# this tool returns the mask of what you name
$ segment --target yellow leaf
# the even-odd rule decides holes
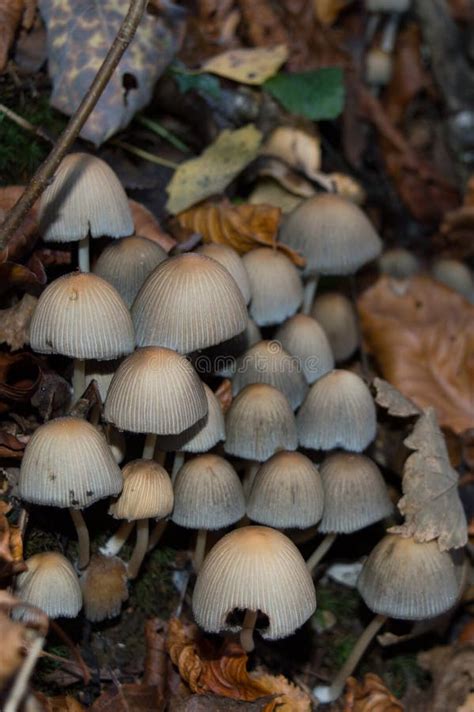
[[[212,195],[221,193],[242,170],[256,157],[262,138],[262,134],[252,123],[235,131],[226,130],[220,133],[215,142],[208,147],[199,157],[182,163],[175,172],[167,188],[169,197],[166,207],[170,213],[175,214],[184,210]]]
[[[272,47],[262,47],[243,49],[233,49],[208,59],[201,67],[200,72],[209,72],[241,83],[253,85],[260,85],[275,74],[288,57],[288,48],[283,44]]]

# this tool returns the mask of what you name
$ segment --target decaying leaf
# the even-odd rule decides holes
[[[251,702],[247,701],[246,702],[214,695],[188,695],[179,699],[172,699],[169,708],[169,712],[264,712],[269,699],[265,697]]]
[[[418,664],[424,669],[429,671],[433,680],[432,688],[426,694],[429,698],[428,705],[429,712],[446,712],[450,710],[469,712],[469,708],[462,709],[474,687],[474,642],[452,646],[440,646],[419,654],[417,658]]]
[[[363,331],[367,346],[374,356],[385,378],[421,409],[431,406],[435,407],[440,425],[449,428],[458,434],[474,426],[474,319],[474,307],[461,296],[443,285],[425,276],[417,276],[401,283],[384,275],[370,288],[363,293],[358,302]]]
[[[22,547],[21,538],[18,542],[18,532],[16,532],[12,541],[12,532],[7,517],[2,512],[0,515],[0,579],[9,578],[27,569],[22,558]]]
[[[144,237],[157,243],[167,252],[171,251],[176,245],[176,241],[162,229],[158,221],[150,211],[143,205],[133,200],[129,200],[129,207],[130,207],[135,228],[135,233],[140,236]]]
[[[353,0],[313,0],[314,11],[317,18],[320,23],[326,26],[332,25],[338,18],[340,14]]]
[[[25,28],[30,26],[35,12],[36,0],[0,0],[0,26],[1,30],[0,39],[0,73],[5,69],[9,51],[14,41],[17,30],[21,22]]]
[[[245,32],[252,46],[262,47],[269,47],[281,43],[288,44],[288,33],[280,17],[273,4],[270,0],[238,0],[238,4],[242,15],[242,20],[245,27]]]
[[[232,383],[230,379],[224,379],[221,383],[218,388],[215,392],[215,396],[217,397],[220,402],[221,407],[224,414],[227,412],[231,405],[233,397],[232,392]]]
[[[253,190],[247,199],[251,204],[258,205],[271,205],[278,208],[285,214],[291,212],[303,199],[283,188],[277,181],[272,178],[262,178],[257,181]]]
[[[211,242],[230,245],[242,255],[258,246],[274,247],[281,250],[298,266],[304,265],[304,261],[295,251],[276,240],[277,233],[281,212],[278,208],[267,205],[254,205],[247,203],[235,206],[230,204],[226,199],[218,203],[210,202],[204,203],[179,214],[177,220],[179,225],[202,235],[204,242]]]
[[[85,712],[85,708],[74,698],[68,695],[64,696],[47,697],[41,693],[35,693],[35,697],[41,704],[44,712]]]
[[[199,634],[196,626],[184,626],[179,619],[172,619],[169,624],[168,648],[171,659],[178,668],[182,678],[188,685],[192,692],[199,694],[211,693],[235,699],[251,701],[270,695],[276,695],[264,708],[264,712],[273,712],[278,709],[284,712],[310,712],[311,702],[309,696],[302,690],[282,676],[275,677],[261,672],[247,673],[247,656],[238,644],[230,643],[225,650],[219,654],[206,647],[205,643],[199,641]]]
[[[343,712],[404,712],[404,706],[390,691],[380,677],[372,673],[367,673],[360,684],[354,677],[347,678],[347,687],[345,695]]]
[[[437,539],[438,545],[441,551],[462,547],[467,543],[467,525],[465,513],[458,492],[458,474],[451,466],[444,437],[439,428],[434,408],[428,408],[418,419],[410,436],[403,443],[414,452],[406,460],[403,474],[402,487],[404,495],[398,503],[398,507],[405,519],[404,524],[393,528],[388,531],[408,536],[414,536],[415,540],[421,542]]]
[[[34,245],[39,235],[37,219],[38,213],[38,201],[27,214],[20,226],[9,239],[8,243],[0,252],[0,263],[7,261],[15,261],[19,259],[29,252]],[[0,222],[3,222],[7,214],[13,207],[19,199],[24,191],[24,186],[14,186],[0,187]]]
[[[0,638],[2,642],[0,649],[0,690],[2,690],[6,682],[8,682],[23,663],[26,645],[25,628],[22,624],[12,621],[4,612],[0,612]]]
[[[209,197],[224,191],[231,182],[256,156],[261,142],[262,134],[252,123],[234,131],[225,130],[219,134],[216,140],[198,157],[182,163],[175,172],[167,188],[169,197],[166,207],[171,214],[176,214]]]
[[[21,348],[28,343],[28,338],[29,326],[32,315],[36,307],[37,298],[29,294],[25,294],[20,301],[12,307],[0,310],[0,342],[8,344],[13,351]]]
[[[0,432],[0,457],[12,459],[22,459],[24,449],[26,445],[27,439],[21,440],[14,435],[3,429]]]
[[[105,0],[101,2],[86,0],[39,0],[39,7],[47,28],[48,52],[48,65],[53,84],[51,102],[53,106],[68,115],[73,113],[86,93],[105,57],[129,7],[129,0]],[[172,34],[158,17],[145,13],[133,40],[112,76],[81,132],[81,136],[99,145],[117,131],[126,127],[137,111],[148,104],[156,81],[171,60],[175,50],[175,42]]]
[[[380,378],[376,377],[373,381],[373,385],[376,391],[375,402],[386,410],[390,415],[404,418],[411,417],[415,415],[420,415],[420,409],[388,382]]]
[[[103,692],[90,709],[91,712],[132,712],[155,712],[163,708],[163,700],[155,686],[139,684],[123,684],[111,690]]]
[[[0,353],[0,413],[8,409],[8,404],[13,403],[24,403],[28,402],[35,392],[40,382],[41,376],[41,371],[38,359],[31,354],[27,353],[10,354],[6,353]]]
[[[204,62],[200,71],[212,73],[245,84],[260,85],[276,73],[288,57],[288,48],[283,44],[272,47],[247,48],[233,49],[210,58]]]

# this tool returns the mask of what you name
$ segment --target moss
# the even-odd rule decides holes
[[[324,585],[320,584],[317,590],[318,609],[330,611],[336,618],[339,623],[349,622],[353,620],[358,608],[360,604],[360,596],[356,590],[330,584]]]
[[[327,652],[328,659],[327,661],[329,666],[336,671],[343,665],[349,656],[357,640],[357,636],[350,633],[342,633],[334,638]]]
[[[423,689],[429,684],[429,677],[428,673],[421,669],[418,665],[415,653],[401,654],[385,661],[385,670],[383,676],[389,688],[394,695],[400,698],[404,695],[410,684]]]
[[[171,612],[176,601],[176,593],[172,583],[170,565],[175,560],[176,550],[168,548],[155,548],[146,559],[138,579],[131,585],[129,605],[141,611],[146,615],[157,615],[168,617]]]

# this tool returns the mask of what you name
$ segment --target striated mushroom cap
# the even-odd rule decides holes
[[[19,495],[23,500],[36,504],[61,507],[84,508],[105,497],[118,494],[122,488],[122,474],[103,435],[90,423],[80,418],[72,417],[62,417],[49,421],[36,429],[26,447],[20,469],[19,484]]]
[[[308,389],[308,385],[303,375],[298,360],[287,353],[278,341],[260,341],[249,349],[239,358],[232,384],[233,394],[237,394],[248,385],[256,383],[265,383],[278,389],[286,396],[294,410],[302,403]]]
[[[251,294],[250,315],[259,326],[275,324],[280,324],[297,311],[303,300],[303,285],[299,272],[290,260],[280,251],[265,247],[252,250],[244,255],[242,259],[249,277]]]
[[[229,623],[228,618],[234,609],[260,611],[268,617],[269,627],[262,631],[262,636],[267,639],[278,639],[290,635],[310,617],[316,608],[316,599],[314,585],[303,558],[294,544],[282,533],[266,527],[251,526],[237,529],[224,536],[212,549],[205,559],[199,572],[194,590],[192,603],[194,616],[199,626],[210,633],[225,630],[236,631],[240,628]]]
[[[382,250],[382,242],[365,213],[354,203],[334,194],[325,193],[309,198],[296,207],[283,221],[280,231],[279,239],[290,247],[302,254],[306,260],[305,275],[321,274],[336,275],[353,274],[366,263],[376,258]]]
[[[374,402],[368,388],[361,378],[352,372],[340,369],[336,369],[324,376],[311,387],[306,398],[297,415],[297,425],[300,444],[311,449],[331,450],[337,448],[358,452],[363,451],[376,436],[376,414]]]
[[[125,430],[142,433],[152,433],[160,435],[173,435],[182,433],[207,415],[207,401],[203,385],[187,358],[168,349],[157,347],[149,347],[138,350],[122,362],[113,378],[106,398],[104,414],[106,420]]]
[[[115,173],[105,162],[93,155],[81,153],[73,153],[64,157],[55,173],[53,181],[46,189],[41,197],[40,210],[40,231],[44,241],[68,242],[81,240],[89,234],[94,238],[104,236],[117,238],[131,235],[134,230],[133,222],[126,194]]]
[[[453,561],[448,552],[441,552],[436,541],[417,543],[412,537],[404,538],[390,533],[384,537],[373,550],[364,565],[358,579],[357,587],[367,606],[376,613],[400,619],[415,620],[435,617],[450,609],[456,602],[460,590]]]
[[[223,458],[213,454],[206,454],[194,458],[185,463],[179,471],[174,485],[175,503],[172,519],[176,524],[187,528],[213,530],[229,526],[240,520],[245,515],[245,500],[241,482],[232,465]]]
[[[313,306],[311,315],[323,328],[328,338],[336,362],[342,362],[349,358],[357,350],[359,343],[359,337],[357,319],[352,303],[343,295],[336,292],[329,292],[316,298]]]
[[[320,469],[325,498],[325,504],[323,516],[319,528],[321,532],[349,533],[362,529],[392,514],[393,508],[382,474],[376,464],[367,457],[359,454],[338,452],[328,456],[321,465]]]
[[[30,324],[29,336],[31,348],[35,351],[46,354],[55,353],[79,359],[111,360],[133,351],[135,344],[134,331],[129,311],[119,294],[108,282],[93,274],[75,272],[63,276],[53,281],[40,296]]]
[[[301,370],[310,385],[334,368],[334,359],[328,339],[322,327],[312,317],[301,314],[297,314],[282,325],[275,335],[275,340],[281,343],[283,349],[297,359]]]
[[[293,412],[287,398],[275,388],[266,384],[252,384],[243,389],[233,401],[229,410],[226,415],[226,440],[224,444],[224,450],[229,454],[251,460],[264,461],[279,450],[295,450],[297,446],[297,437],[295,420]]]
[[[165,469],[155,461],[147,459],[137,459],[126,464],[122,471],[123,479],[123,489],[118,499],[109,509],[109,514],[118,519],[133,521],[141,519],[156,518],[161,519],[166,517],[172,512],[174,499],[173,492],[173,487],[169,476]]]
[[[169,348],[185,354],[221,343],[243,332],[247,325],[247,310],[241,291],[228,271],[217,262],[207,256],[194,253],[187,253],[167,260],[157,267],[149,276],[137,296],[131,310],[139,346],[155,345]]]
[[[243,261],[239,254],[231,247],[227,245],[215,244],[206,244],[197,249],[197,253],[204,255],[213,259],[219,263],[231,274],[239,288],[246,304],[250,301],[251,295],[249,277]]]
[[[320,520],[323,513],[324,495],[321,479],[317,467],[302,453],[281,451],[262,464],[256,474],[248,500],[247,515],[255,522],[282,529],[291,528],[303,529],[314,525]]]
[[[93,273],[109,282],[119,293],[126,305],[130,308],[136,296],[149,274],[162,262],[168,258],[166,251],[159,245],[151,240],[138,236],[132,236],[113,242],[102,252],[94,266]]]
[[[51,618],[67,617],[71,618],[76,617],[82,606],[82,595],[78,577],[71,562],[58,552],[44,552],[33,555],[25,561],[28,570],[18,575],[16,579],[16,594],[18,598],[42,610]],[[29,619],[28,609],[20,609],[22,619]]]

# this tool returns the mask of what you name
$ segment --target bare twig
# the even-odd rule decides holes
[[[22,117],[12,110],[0,102],[0,112],[2,113],[14,123],[16,124],[26,131],[30,132],[50,144],[54,145],[55,139],[52,137],[43,129],[34,125],[26,119]]]
[[[147,4],[148,0],[131,0],[128,12],[124,19],[115,39],[92,83],[83,99],[49,155],[36,172],[30,181],[25,191],[0,227],[0,250],[4,247],[11,235],[17,230],[27,213],[44,190],[62,159],[76,138],[104,90],[121,58],[134,36]]]

